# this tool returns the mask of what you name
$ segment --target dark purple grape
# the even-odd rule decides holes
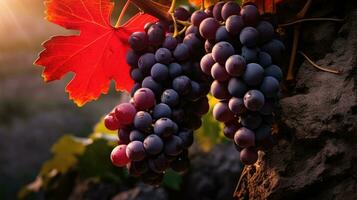
[[[206,53],[211,53],[213,48],[215,44],[214,42],[207,40],[205,42],[205,49]]]
[[[161,28],[163,31],[164,29],[164,32],[168,31],[169,27],[170,24],[166,21],[161,20],[155,23],[155,24]]]
[[[249,112],[245,115],[241,116],[241,124],[245,127],[251,129],[249,130],[254,130],[258,128],[262,123],[262,118],[260,114],[255,112]]]
[[[129,50],[127,54],[126,55],[126,63],[127,63],[132,67],[134,68],[138,66],[139,55],[136,54],[133,50]]]
[[[260,41],[260,43],[265,43],[273,39],[274,35],[274,28],[271,23],[270,23],[266,21],[260,21],[256,28],[259,33]]]
[[[133,97],[136,91],[141,88],[141,84],[139,83],[135,83],[131,89],[130,94],[131,97]]]
[[[222,9],[225,3],[226,2],[221,1],[223,2],[219,2],[214,5],[213,10],[213,14],[214,18],[218,20],[219,21],[223,21],[222,14],[221,16]]]
[[[140,111],[135,115],[134,124],[135,128],[143,132],[149,132],[152,128],[152,118],[150,114],[146,112],[142,111]]]
[[[253,27],[257,25],[259,21],[259,12],[256,6],[252,5],[249,4],[242,7],[241,14],[243,20],[246,26],[253,26]]]
[[[241,16],[233,15],[229,17],[228,18],[225,25],[228,32],[233,35],[238,35],[244,27],[244,23],[242,18]]]
[[[189,113],[185,116],[186,118],[184,119],[185,123],[184,127],[192,130],[196,130],[200,128],[202,125],[202,121],[200,116],[196,115],[193,113]]]
[[[206,18],[208,17],[207,13],[205,13],[205,12],[201,10],[198,10],[194,12],[193,13],[191,17],[191,22],[194,26],[199,27],[200,23]]]
[[[259,40],[259,33],[255,28],[251,27],[245,27],[241,32],[239,38],[240,38],[240,42],[244,45],[250,48],[254,47],[258,44]]]
[[[133,121],[136,113],[136,109],[135,108],[132,104],[128,103],[120,103],[114,110],[115,118],[116,118],[119,125],[127,125],[132,124]]]
[[[151,76],[154,80],[158,82],[162,82],[168,80],[169,78],[169,70],[167,66],[163,64],[157,63],[151,68]]]
[[[240,126],[234,123],[228,123],[230,124],[226,124],[224,128],[223,132],[226,137],[230,139],[234,139],[234,136],[236,132],[237,132],[240,127]]]
[[[164,46],[162,47],[170,50],[174,50],[176,48],[178,41],[177,43],[177,39],[172,36],[172,34],[168,34],[170,35],[167,35],[164,41],[162,46]]]
[[[163,150],[164,144],[162,140],[159,136],[152,134],[145,138],[145,139],[143,143],[145,151],[149,154],[153,155],[157,155],[158,154]]]
[[[200,25],[199,30],[202,37],[209,40],[214,40],[216,35],[216,32],[220,26],[219,22],[216,19],[212,18],[207,18],[203,20]]]
[[[242,56],[238,55],[231,55],[227,60],[225,64],[225,68],[228,74],[232,76],[239,76],[243,75],[244,72],[246,67],[245,59]]]
[[[165,33],[161,26],[156,24],[153,24],[149,29],[147,34],[149,43],[152,45],[157,46],[159,46],[164,42],[165,38]]]
[[[236,144],[242,148],[244,148],[251,147],[255,145],[255,136],[254,132],[249,129],[245,128],[246,127],[242,127],[235,133],[234,138],[234,140]]]
[[[172,55],[170,50],[166,48],[160,48],[156,51],[155,56],[155,58],[157,62],[164,64],[168,64],[170,63],[172,59]]]
[[[244,58],[247,64],[249,63],[253,63],[258,61],[258,56],[259,50],[256,48],[249,48],[245,46],[243,46],[242,49],[242,54],[241,54]]]
[[[179,43],[181,44],[178,44],[173,53],[174,57],[179,61],[183,61],[187,60],[190,56],[190,47],[187,45],[183,43]]]
[[[144,159],[146,155],[146,153],[144,149],[143,143],[139,141],[131,141],[127,146],[126,150],[126,154],[129,159],[133,161],[140,161]]]
[[[230,121],[234,118],[234,114],[230,111],[227,103],[223,102],[220,102],[216,104],[213,109],[213,115],[216,120],[222,122],[226,122]]]
[[[127,166],[128,172],[130,176],[138,177],[144,173],[148,170],[147,163],[146,165],[145,161],[131,161],[131,162],[127,164]]]
[[[200,86],[201,85],[194,81],[191,81],[191,88],[190,93],[185,97],[189,100],[192,101],[196,101],[202,96],[202,92]]]
[[[279,81],[281,81],[283,77],[283,75],[282,71],[279,66],[273,65],[268,66],[270,67],[265,68],[264,72],[264,76],[271,76],[275,78]]]
[[[177,132],[176,128],[177,125],[171,119],[167,118],[161,118],[157,120],[154,125],[154,133],[159,136],[162,137],[168,137],[176,133]]]
[[[149,22],[145,24],[144,27],[145,32],[147,33],[150,27],[154,24],[156,23],[150,22]]]
[[[225,65],[226,60],[235,53],[234,48],[230,43],[226,42],[219,42],[213,47],[212,51],[212,55],[214,60],[222,65]]]
[[[217,30],[215,40],[216,42],[220,42],[224,41],[231,42],[233,41],[233,38],[226,29],[225,26],[222,26]]]
[[[211,93],[215,98],[220,99],[229,99],[231,96],[228,91],[227,88],[227,83],[218,82],[216,79],[212,84],[210,90]]]
[[[130,75],[133,80],[138,83],[141,82],[143,82],[141,81],[145,78],[144,75],[139,68],[134,68],[136,69],[132,69]]]
[[[234,97],[229,100],[229,104],[228,105],[230,110],[235,114],[243,114],[241,113],[245,112],[244,102],[243,99]]]
[[[265,95],[265,97],[269,98],[276,97],[279,91],[279,83],[277,79],[271,76],[268,76],[264,78],[260,87],[260,91]]]
[[[240,158],[241,162],[245,165],[250,165],[254,164],[257,160],[258,159],[258,155],[257,150],[250,148],[244,148],[240,153]]]
[[[139,141],[143,142],[146,137],[146,134],[143,133],[137,130],[132,130],[130,133],[129,137],[130,141]]]
[[[178,157],[177,159],[170,163],[170,167],[175,171],[180,172],[184,172],[188,170],[190,163],[188,157],[188,156],[182,154],[184,153],[181,153]]]
[[[205,96],[199,99],[195,102],[193,102],[192,107],[193,112],[198,115],[201,116],[206,115],[204,114],[208,113],[209,109],[209,105],[208,98]]]
[[[141,32],[135,32],[129,37],[128,42],[131,48],[136,51],[140,51],[146,48],[148,44],[148,38],[146,34],[147,33]]]
[[[178,155],[182,152],[183,148],[183,142],[181,138],[175,135],[173,135],[165,141],[165,145],[164,150],[165,155],[173,156],[177,156]]]
[[[270,136],[271,136],[271,128],[272,130],[271,126],[270,126],[266,124],[262,124],[257,130],[256,128],[255,134],[255,138],[258,143],[260,143],[264,140]]]
[[[197,37],[195,33],[191,33],[187,35],[184,38],[183,43],[187,45],[190,49],[192,53],[193,53],[200,50],[202,48],[203,42]]]
[[[199,27],[197,26],[191,25],[186,29],[185,34],[186,35],[193,33],[198,36],[200,34],[199,31]]]
[[[182,140],[183,148],[187,149],[188,148],[193,144],[194,140],[193,131],[188,129],[184,130],[182,130],[176,135]]]
[[[220,65],[219,63],[215,63],[212,68],[211,70],[211,74],[214,79],[221,82],[227,81],[230,77],[226,70],[224,66]]]
[[[148,88],[141,88],[134,93],[133,99],[135,107],[139,110],[146,110],[151,108],[156,104],[154,92]]]
[[[245,72],[243,76],[243,79],[247,85],[252,86],[256,86],[260,84],[261,84],[262,81],[264,76],[264,70],[259,64],[253,63],[249,63],[246,68]]]
[[[153,110],[152,117],[156,120],[160,118],[165,118],[163,117],[169,118],[171,117],[172,111],[170,107],[166,104],[164,103],[160,103],[155,106]]]
[[[240,13],[240,7],[237,3],[233,1],[228,1],[230,2],[225,3],[223,7],[222,6],[221,15],[223,19],[223,20],[227,20],[230,16],[235,15],[239,15]]]
[[[174,17],[178,19],[179,20],[183,21],[187,21],[190,17],[191,13],[190,15],[189,11],[182,7],[179,7],[175,9],[174,12]]]
[[[214,59],[213,58],[211,53],[209,53],[204,56],[203,57],[200,62],[200,66],[202,71],[203,72],[207,75],[211,75],[211,70],[213,66],[215,63]]]
[[[142,87],[144,88],[148,88],[153,91],[155,95],[160,95],[162,91],[162,85],[157,82],[150,76],[149,76],[145,78],[142,83]]]
[[[161,102],[166,104],[172,108],[178,105],[180,101],[180,97],[179,95],[175,90],[171,89],[169,89],[165,90],[162,94],[161,98]]]
[[[284,45],[281,41],[274,39],[270,41],[262,46],[261,49],[262,50],[270,54],[270,55],[275,63],[280,63],[282,59],[283,54],[285,50],[285,46]]]
[[[231,78],[228,84],[228,90],[229,94],[230,94],[235,97],[239,98],[243,98],[243,97],[248,90],[248,86],[239,78]]]
[[[181,124],[183,123],[185,115],[185,113],[183,109],[180,108],[178,109],[173,110],[172,115],[172,121],[173,119],[176,123]]]
[[[272,115],[273,112],[275,107],[275,101],[272,99],[265,99],[265,103],[264,106],[258,111],[263,115]]]
[[[152,67],[156,62],[155,57],[155,55],[151,53],[146,53],[140,57],[138,61],[138,66],[141,71],[145,74],[149,74]]]
[[[272,63],[272,59],[270,55],[268,53],[261,51],[260,53],[259,51],[258,59],[258,63],[264,68],[265,68],[271,65]]]
[[[118,135],[119,141],[125,144],[128,144],[130,141],[130,130],[126,128],[120,128],[122,129],[118,130]]]
[[[171,79],[172,77],[172,79],[177,77],[181,75],[182,75],[183,71],[182,66],[180,64],[176,63],[171,63],[169,66],[169,74]]]
[[[178,76],[180,77],[177,77],[173,80],[172,85],[173,89],[180,95],[186,95],[190,93],[191,89],[191,80],[186,76]]]
[[[155,158],[149,160],[148,164],[150,169],[157,173],[161,173],[165,171],[169,166],[169,160],[167,158],[164,154],[161,154]]]
[[[259,111],[263,106],[265,102],[265,99],[263,93],[258,90],[249,90],[244,96],[244,104],[246,108],[252,111]]]

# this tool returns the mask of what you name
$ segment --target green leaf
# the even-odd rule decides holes
[[[68,135],[64,135],[52,146],[51,151],[54,154],[58,154],[67,155],[65,154],[79,155],[83,153],[85,148],[86,139],[75,138],[74,136]]]
[[[165,174],[162,184],[163,186],[173,190],[180,190],[180,188],[182,181],[182,175],[179,174],[179,173],[172,170],[168,170]]]

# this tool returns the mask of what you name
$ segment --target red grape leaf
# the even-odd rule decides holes
[[[261,14],[268,13],[276,13],[276,5],[284,1],[285,0],[243,0],[243,4],[246,3],[250,3],[248,2],[254,3],[258,7]]]
[[[129,47],[127,41],[131,33],[137,31],[142,31],[145,23],[154,21],[157,19],[147,14],[137,14],[121,27],[117,28],[113,27],[110,23],[110,18],[115,4],[109,0],[46,0],[45,4],[47,8],[47,20],[68,29],[81,31],[79,35],[65,36],[56,36],[47,41],[43,45],[46,49],[40,53],[39,57],[35,62],[36,65],[45,66],[42,76],[46,82],[61,79],[67,72],[74,72],[75,75],[66,88],[70,98],[74,100],[77,105],[81,106],[90,101],[95,100],[102,94],[106,94],[109,89],[110,81],[114,80],[116,84],[116,89],[129,91],[133,83],[129,74],[129,67],[125,61],[126,53]]]

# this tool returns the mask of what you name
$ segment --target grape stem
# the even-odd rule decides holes
[[[328,18],[308,18],[304,19],[301,19],[290,22],[284,24],[280,24],[279,27],[284,27],[294,25],[300,23],[311,21],[328,21],[339,22],[343,22],[344,20],[344,19]]]
[[[339,74],[343,71],[339,70],[330,69],[323,67],[322,67],[317,64],[310,59],[306,54],[301,51],[298,51],[298,53],[302,55],[311,65],[320,70],[323,71],[335,74]]]
[[[184,26],[190,26],[191,24],[191,23],[187,21],[177,20],[176,21],[176,22]]]
[[[115,28],[119,28],[125,14],[130,4],[130,0],[127,0],[123,8],[122,9],[118,19],[115,25]]]
[[[233,198],[237,197],[238,199],[238,191],[241,185],[243,179],[246,175],[248,171],[248,167],[249,166],[245,165],[242,171],[239,179],[234,192],[233,194]]]
[[[166,6],[159,3],[155,2],[151,0],[144,0],[146,1],[140,0],[129,0],[144,12],[151,15],[156,17],[161,20],[168,21],[168,22],[172,21],[172,19],[169,12],[168,11],[169,9],[171,9]]]
[[[201,10],[203,11],[205,8],[205,0],[201,0]]]

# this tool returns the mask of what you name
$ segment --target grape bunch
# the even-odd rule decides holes
[[[139,177],[146,183],[157,185],[162,181],[165,171],[169,168],[179,172],[185,171],[189,165],[188,149],[193,143],[193,131],[199,128],[202,124],[201,117],[208,112],[209,107],[207,95],[210,89],[211,78],[202,72],[200,66],[200,60],[205,53],[204,48],[204,40],[196,33],[187,33],[181,36],[174,37],[172,27],[165,22],[160,21],[156,23],[145,24],[145,32],[136,32],[131,35],[128,41],[131,48],[127,55],[127,62],[131,67],[130,75],[135,82],[131,92],[131,99],[129,103],[123,103],[117,106],[105,118],[105,126],[111,130],[118,130],[119,145],[113,149],[111,156],[112,163],[119,167],[127,167],[130,175]],[[175,17],[183,21],[188,21],[191,14],[185,8],[176,8]]]
[[[219,2],[210,9],[203,11],[200,10],[193,13],[191,19],[193,25],[197,27],[201,36],[206,39],[205,44],[205,50],[207,54],[201,59],[200,65],[203,72],[214,79],[210,91],[213,96],[221,101],[214,106],[213,112],[214,118],[219,121],[224,123],[224,135],[233,140],[239,152],[242,163],[249,165],[256,163],[258,156],[257,151],[271,142],[272,138],[271,133],[274,108],[278,100],[280,87],[279,83],[282,79],[283,75],[281,69],[277,66],[281,61],[282,53],[285,47],[281,41],[275,39],[275,29],[271,23],[262,19],[256,6],[252,4],[247,4],[241,8],[238,4],[233,1],[227,2]]]

